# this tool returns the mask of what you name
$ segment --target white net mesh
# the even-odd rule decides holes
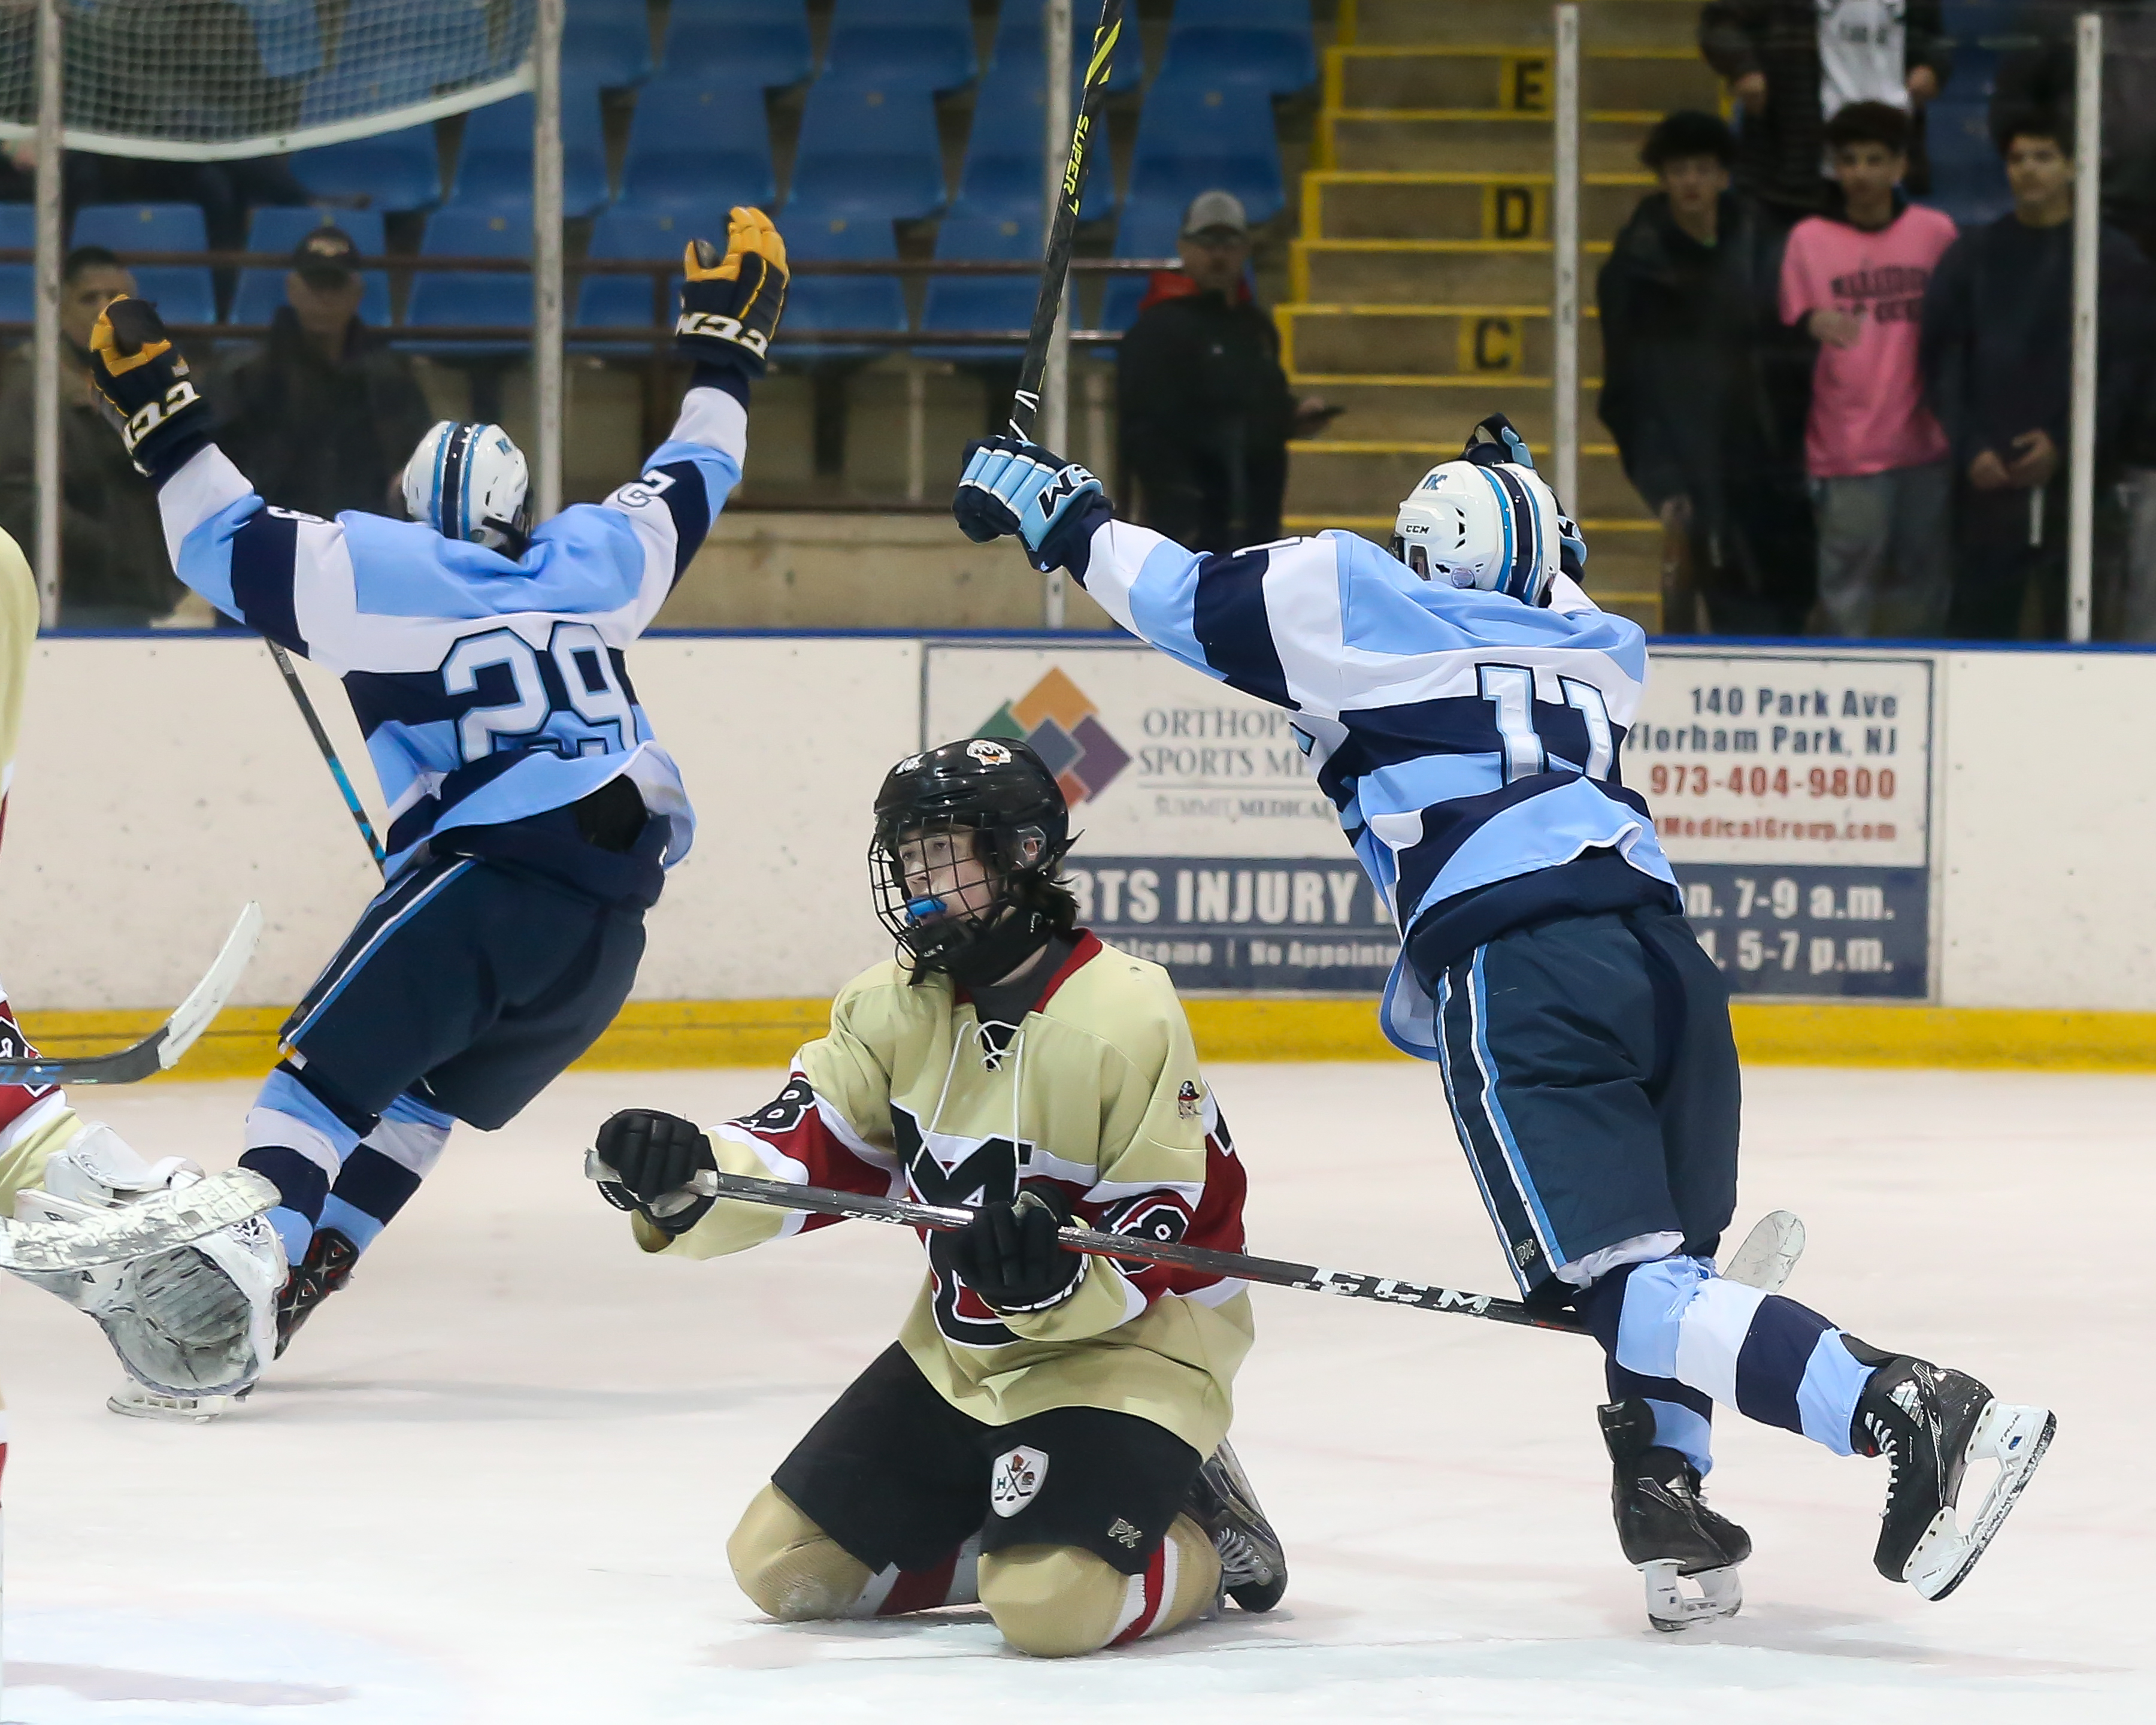
[[[126,157],[200,161],[256,156],[381,133],[485,104],[528,86],[536,0],[61,0],[65,74],[64,129],[69,147]],[[30,0],[0,0],[0,136],[23,136],[34,128],[37,96],[36,8]]]

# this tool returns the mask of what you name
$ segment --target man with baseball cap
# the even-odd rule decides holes
[[[393,351],[358,315],[365,290],[362,254],[348,233],[324,225],[307,233],[291,254],[285,305],[278,309],[265,343],[234,364],[215,397],[226,417],[218,433],[219,443],[271,504],[328,518],[350,508],[377,512],[390,507],[405,457],[435,418],[407,357]]]
[[[1289,439],[1321,426],[1334,412],[1314,398],[1296,401],[1281,365],[1278,334],[1245,279],[1252,242],[1244,204],[1226,190],[1211,189],[1196,196],[1184,213],[1178,249],[1181,268],[1154,274],[1139,313],[1118,349],[1118,385],[1124,466],[1135,485],[1142,522],[1193,548],[1225,551],[1280,537]]]

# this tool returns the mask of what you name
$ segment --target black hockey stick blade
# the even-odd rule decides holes
[[[377,869],[386,870],[386,850],[377,834],[334,746],[285,649],[275,641],[264,639],[278,669],[300,711],[312,738],[336,782],[343,801]]]
[[[1133,1236],[1067,1226],[1059,1231],[1059,1242],[1065,1250],[1126,1261],[1201,1270],[1224,1277],[1584,1335],[1587,1327],[1569,1313],[1443,1286],[1173,1243],[1144,1241]],[[741,1176],[706,1169],[699,1173],[690,1186],[699,1196],[729,1198],[779,1208],[945,1231],[965,1228],[977,1213],[963,1207],[937,1206]],[[586,1173],[597,1180],[617,1178],[593,1152],[587,1158]]]
[[[1040,411],[1041,387],[1052,335],[1063,306],[1075,231],[1091,157],[1098,116],[1104,101],[1115,49],[1122,25],[1123,0],[1102,0],[1067,160],[1047,240],[1035,306],[1009,419],[1013,436],[1031,441]]]
[[[0,1269],[29,1274],[71,1271],[169,1250],[239,1223],[280,1202],[278,1189],[270,1179],[251,1169],[234,1168],[188,1185],[156,1193],[142,1200],[74,1219],[0,1219]]]
[[[249,901],[244,908],[213,965],[165,1023],[149,1036],[127,1048],[100,1055],[0,1061],[0,1084],[16,1085],[135,1083],[173,1066],[216,1018],[254,954],[264,921],[259,904]]]

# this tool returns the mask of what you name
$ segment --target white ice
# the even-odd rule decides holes
[[[1811,1245],[1789,1290],[1869,1340],[1973,1369],[2007,1396],[2056,1406],[2060,1439],[1999,1539],[1956,1597],[1930,1605],[1871,1568],[1882,1469],[1724,1414],[1712,1497],[1755,1538],[1742,1616],[1677,1638],[1651,1634],[1609,1524],[1597,1351],[1579,1339],[1271,1289],[1256,1292],[1260,1341],[1240,1380],[1236,1440],[1291,1556],[1284,1606],[1053,1668],[1005,1652],[978,1611],[863,1625],[779,1626],[761,1620],[731,1584],[722,1542],[771,1466],[893,1332],[920,1273],[911,1236],[860,1224],[708,1266],[647,1260],[578,1173],[592,1126],[632,1102],[713,1119],[766,1100],[775,1075],[749,1071],[573,1076],[499,1135],[459,1132],[432,1183],[241,1412],[207,1427],[147,1425],[103,1411],[117,1371],[88,1321],[9,1278],[0,1304],[10,1419],[6,1719],[37,1724],[506,1722],[1052,1722],[1577,1721],[2144,1721],[2155,1717],[2147,1220],[2156,1077],[1763,1070],[1751,1074],[1740,1227],[1777,1205],[1805,1217]],[[1430,1071],[1404,1065],[1219,1068],[1214,1077],[1249,1165],[1255,1249],[1508,1292]],[[249,1087],[210,1083],[77,1096],[146,1151],[230,1163]]]

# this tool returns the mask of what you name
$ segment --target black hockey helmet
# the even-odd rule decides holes
[[[912,959],[915,978],[941,970],[962,983],[988,983],[1015,969],[1058,932],[1068,932],[1075,922],[1075,902],[1055,877],[1070,842],[1067,800],[1047,767],[1023,740],[984,737],[953,742],[904,758],[889,772],[876,797],[870,865],[879,918]],[[940,839],[952,839],[951,855],[977,858],[989,877],[963,906],[926,892],[917,868],[910,886],[901,848]]]

